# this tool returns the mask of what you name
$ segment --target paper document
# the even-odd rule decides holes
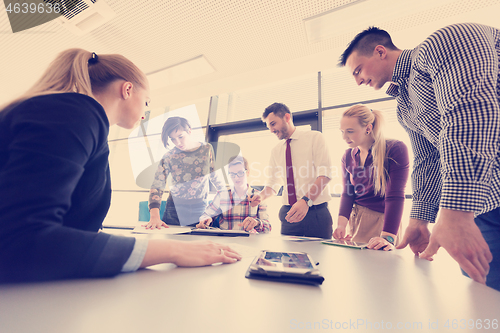
[[[175,234],[190,233],[191,231],[191,227],[171,226],[167,228],[163,227],[160,229],[147,229],[143,226],[141,225],[137,225],[132,231],[132,233],[153,234]]]
[[[296,242],[300,242],[317,241],[322,241],[326,239],[314,237],[296,236],[285,236],[284,239],[287,240]]]

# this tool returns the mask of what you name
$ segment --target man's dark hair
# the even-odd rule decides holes
[[[268,117],[270,113],[274,113],[277,117],[283,118],[286,113],[291,114],[289,108],[285,105],[281,103],[274,103],[272,104],[266,108],[261,118],[265,120]]]
[[[163,126],[162,131],[161,138],[164,145],[166,148],[168,145],[168,138],[170,134],[174,131],[181,130],[187,131],[192,128],[191,127],[187,119],[181,117],[175,116],[167,119]]]
[[[338,66],[341,67],[345,66],[348,58],[355,50],[359,55],[370,57],[373,53],[373,51],[377,45],[381,45],[388,49],[393,50],[399,50],[393,43],[390,35],[384,30],[380,29],[376,27],[370,27],[357,35],[350,43],[344,52],[340,57]]]

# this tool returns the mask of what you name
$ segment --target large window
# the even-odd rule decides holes
[[[234,155],[234,150],[224,149],[224,143],[236,144],[250,163],[250,185],[261,186],[266,184],[265,170],[268,165],[272,148],[279,142],[274,134],[270,133],[260,118],[265,108],[276,101],[286,104],[294,114],[294,122],[299,130],[317,130],[324,133],[330,152],[333,164],[337,171],[329,185],[331,194],[337,198],[330,202],[330,208],[334,217],[338,209],[338,197],[342,190],[340,163],[341,157],[347,147],[340,134],[339,122],[342,112],[352,105],[360,103],[366,104],[371,108],[383,111],[386,122],[385,133],[386,137],[401,140],[407,144],[410,154],[410,162],[413,158],[407,134],[396,121],[396,101],[385,94],[385,89],[376,91],[368,87],[357,87],[350,74],[345,69],[334,69],[319,73],[313,73],[290,80],[272,83],[251,89],[237,90],[184,103],[151,110],[142,124],[142,129],[129,130],[113,127],[110,132],[110,163],[112,171],[114,198],[120,200],[121,204],[112,204],[108,217],[114,220],[107,224],[124,224],[116,219],[135,222],[134,218],[137,214],[138,201],[148,199],[147,186],[136,186],[137,172],[133,169],[143,164],[153,163],[166,151],[160,142],[161,126],[168,116],[187,108],[196,107],[195,116],[199,118],[196,127],[201,139],[213,143],[219,165]],[[273,209],[280,206],[281,197],[273,199]],[[411,193],[411,188],[407,185],[406,194]],[[158,120],[154,124],[148,121],[153,119]],[[133,150],[141,150],[138,154]]]
[[[289,80],[274,83],[250,89],[234,91],[218,95],[217,114],[214,124],[221,124],[251,119],[260,118],[265,108],[275,102],[285,103],[293,113],[294,112],[316,109],[318,108],[318,73],[312,73],[307,75]]]

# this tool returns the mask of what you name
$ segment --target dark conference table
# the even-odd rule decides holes
[[[433,263],[416,258],[409,248],[390,252],[341,248],[313,242],[293,242],[276,233],[266,235],[252,235],[248,237],[220,237],[181,235],[140,235],[136,237],[162,237],[187,240],[207,240],[234,244],[245,255],[242,260],[234,264],[192,268],[179,268],[172,264],[165,264],[108,279],[71,280],[41,283],[0,286],[0,333],[18,332],[82,333],[101,332],[290,332],[305,331],[377,332],[391,330],[405,332],[497,332],[500,318],[500,293],[461,275],[458,265],[441,249]],[[281,251],[300,251],[309,253],[326,279],[320,287],[245,279],[244,275],[256,251],[263,249]]]

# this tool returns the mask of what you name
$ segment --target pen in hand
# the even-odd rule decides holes
[[[196,226],[196,228],[205,229],[211,228],[210,225],[212,221],[212,218],[209,217],[209,218],[199,221],[199,222]]]

